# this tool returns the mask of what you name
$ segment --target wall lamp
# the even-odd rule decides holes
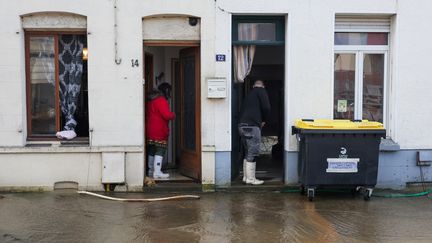
[[[83,60],[87,60],[88,58],[88,50],[85,46],[83,49],[83,54],[82,52],[83,55],[82,56]]]

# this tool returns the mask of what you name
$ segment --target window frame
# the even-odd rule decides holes
[[[383,123],[385,127],[388,122],[388,73],[389,67],[388,63],[389,51],[389,47],[386,45],[359,45],[334,45],[333,60],[333,92],[332,113],[333,119],[335,119],[334,112],[334,104],[335,92],[334,88],[335,82],[334,78],[335,68],[334,61],[336,54],[354,54],[356,62],[355,65],[355,78],[354,119],[359,120],[363,119],[363,76],[364,54],[384,54],[383,87]]]
[[[58,61],[59,47],[58,41],[59,36],[67,34],[72,35],[84,35],[87,39],[87,34],[85,30],[79,31],[73,30],[75,31],[54,30],[50,31],[24,30],[25,40],[24,44],[25,50],[25,62],[26,84],[26,111],[27,133],[26,137],[27,141],[56,141],[60,140],[54,134],[50,135],[40,134],[32,134],[31,113],[31,106],[32,102],[31,97],[31,84],[30,61],[30,38],[35,36],[38,37],[54,37],[54,41],[55,69],[55,101],[56,131],[60,131],[61,121],[60,94],[59,73],[59,65]],[[88,137],[76,137],[75,140],[88,140]]]
[[[238,15],[232,17],[232,45],[285,45],[285,16],[254,16]],[[238,41],[238,23],[274,23],[276,28],[276,41]]]

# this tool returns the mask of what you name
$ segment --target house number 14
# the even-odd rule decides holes
[[[139,65],[139,63],[137,59],[131,59],[131,66],[134,67],[138,67]]]

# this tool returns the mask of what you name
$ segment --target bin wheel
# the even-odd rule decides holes
[[[365,201],[369,201],[372,195],[372,193],[373,189],[371,188],[366,188],[363,193],[363,197]]]
[[[313,188],[308,188],[307,191],[308,200],[311,201],[313,201],[315,194],[315,189]]]
[[[357,194],[358,193],[360,192],[361,187],[359,186],[356,187],[351,189],[351,193],[354,198]]]

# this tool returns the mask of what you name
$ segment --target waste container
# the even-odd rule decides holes
[[[372,122],[365,120],[358,120],[354,121],[346,120],[316,120],[304,119],[302,120],[297,120],[292,128],[292,134],[296,136],[299,144],[298,167],[302,193],[306,192],[310,202],[315,198],[315,189],[326,187],[350,188],[356,191],[361,189],[365,200],[369,200],[371,196],[377,180],[379,153],[379,147],[381,138],[385,137],[386,132],[382,124],[378,122]]]

